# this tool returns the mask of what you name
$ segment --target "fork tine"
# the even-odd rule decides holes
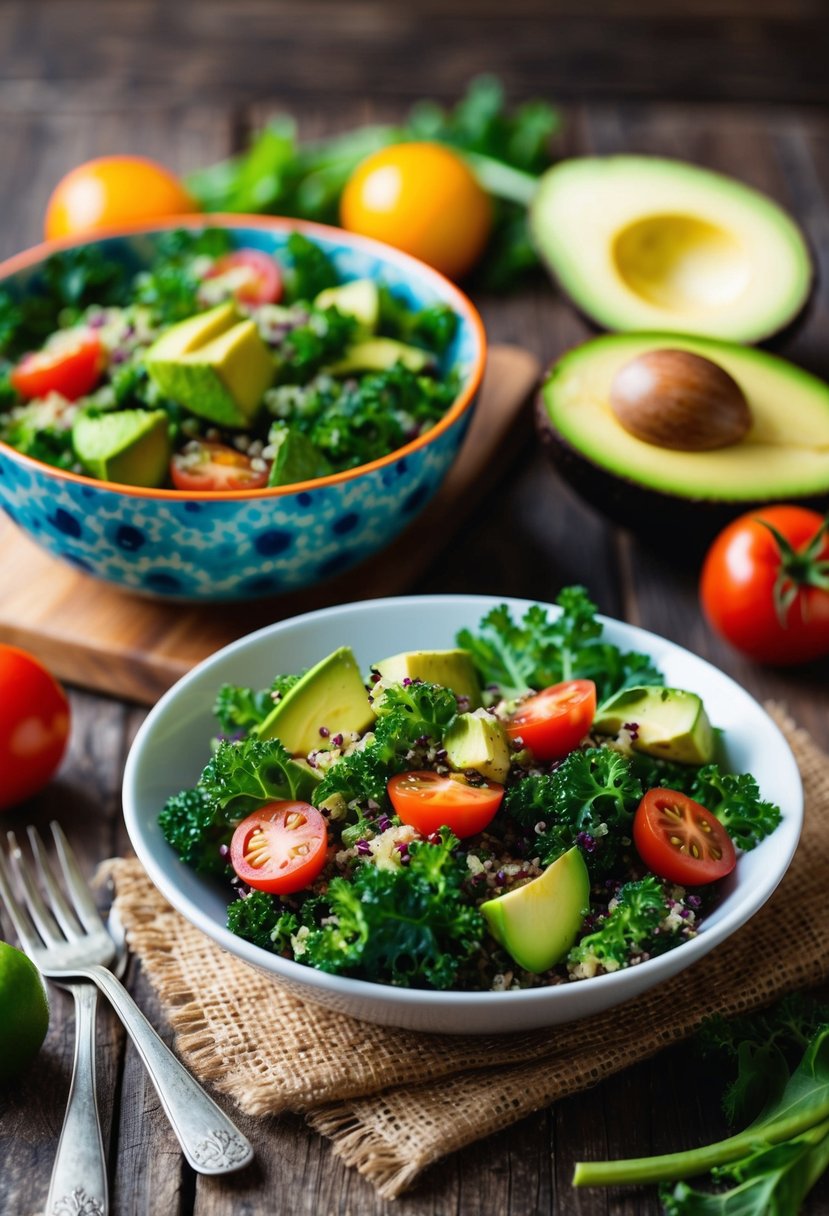
[[[64,880],[75,910],[85,929],[90,933],[102,929],[103,922],[88,885],[80,869],[75,856],[61,827],[57,822],[51,821],[50,826],[55,843]]]
[[[77,918],[71,910],[57,881],[42,841],[35,827],[30,826],[26,829],[37,867],[41,883],[48,897],[52,912],[69,940],[78,940],[83,932]]]
[[[40,935],[47,946],[60,944],[64,939],[59,927],[44,901],[37,886],[33,873],[17,842],[14,832],[8,831],[7,836],[10,848],[10,860],[11,868],[30,915]]]
[[[0,849],[0,896],[17,933],[21,945],[26,953],[30,954],[43,946],[36,930],[28,914],[14,892],[13,883],[7,860],[2,849]]]

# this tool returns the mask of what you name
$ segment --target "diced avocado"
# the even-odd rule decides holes
[[[590,882],[586,865],[579,848],[573,847],[554,862],[537,878],[523,886],[482,904],[480,908],[492,935],[521,967],[533,973],[542,973],[563,959],[575,942],[589,904]]]
[[[506,732],[500,721],[482,709],[458,715],[444,736],[443,743],[449,765],[458,771],[475,770],[488,780],[503,782],[509,773],[511,750]]]
[[[72,429],[72,441],[76,455],[87,471],[96,478],[122,484],[149,487],[160,487],[167,477],[171,452],[168,416],[165,411],[148,411],[133,409],[95,415],[82,412],[77,416]]]
[[[376,332],[379,316],[379,294],[376,282],[370,279],[358,279],[336,287],[328,288],[319,293],[314,302],[315,308],[324,309],[334,306],[342,314],[353,317],[364,331],[371,333]]]
[[[162,393],[197,415],[222,426],[243,427],[248,425],[256,413],[275,373],[274,361],[254,322],[241,317],[232,303],[226,303],[177,324],[163,334],[148,350],[145,359],[147,371]]]
[[[304,434],[284,426],[270,435],[269,443],[276,449],[268,481],[268,486],[282,486],[315,479],[332,472],[332,466],[321,451]]]
[[[331,737],[352,732],[362,734],[374,721],[375,715],[354,656],[350,648],[342,646],[313,667],[288,691],[258,728],[257,734],[264,739],[277,737],[294,756],[307,756],[310,751],[329,748]],[[321,728],[327,729],[328,735],[320,734]]]
[[[657,757],[695,765],[711,762],[714,752],[714,734],[702,701],[697,694],[679,689],[656,686],[640,686],[620,691],[599,707],[593,725],[594,733],[614,736],[626,724],[636,724],[636,730],[632,745],[634,749]]]
[[[373,668],[380,676],[382,685],[401,683],[406,679],[416,679],[450,688],[457,696],[466,698],[470,709],[476,709],[481,705],[482,699],[479,680],[470,653],[461,649],[431,651],[421,650],[400,653],[373,664]],[[374,695],[379,691],[375,685]]]
[[[432,357],[426,351],[390,338],[376,337],[351,345],[342,358],[327,369],[334,375],[344,375],[364,371],[387,371],[399,362],[409,370],[416,373],[423,371],[432,361]]]

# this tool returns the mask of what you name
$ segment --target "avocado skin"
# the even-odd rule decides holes
[[[704,498],[694,499],[649,488],[599,467],[566,440],[553,425],[546,411],[543,394],[545,376],[535,401],[534,422],[542,449],[554,468],[580,497],[615,524],[637,532],[638,539],[660,552],[668,551],[674,565],[695,565],[716,535],[731,521],[741,515],[768,505],[769,499],[744,500],[728,502]],[[829,493],[818,496],[787,495],[787,502],[824,512],[829,511]]]

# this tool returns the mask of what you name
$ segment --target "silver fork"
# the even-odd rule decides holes
[[[58,982],[81,979],[91,981],[107,996],[141,1056],[185,1156],[194,1170],[204,1174],[222,1174],[241,1169],[254,1158],[250,1143],[170,1051],[109,968],[117,952],[61,828],[55,822],[51,826],[64,886],[69,898],[54,900],[61,887],[36,832],[31,828],[31,839],[43,873],[48,875],[41,892],[28,862],[13,840],[8,862],[0,849],[0,892],[23,948],[44,976]]]

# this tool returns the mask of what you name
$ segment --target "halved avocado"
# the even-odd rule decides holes
[[[685,162],[645,156],[621,155],[565,160],[543,174],[530,208],[530,225],[538,252],[576,307],[598,327],[618,331],[667,330],[750,343],[761,342],[787,328],[804,309],[810,297],[814,274],[809,248],[794,220],[771,199],[734,179]]]
[[[671,334],[649,333],[598,337],[566,353],[548,372],[537,402],[536,424],[543,443],[555,466],[580,494],[618,523],[639,528],[658,539],[682,529],[682,545],[703,541],[731,518],[764,502],[790,501],[821,505],[829,500],[829,386],[811,374],[767,352],[734,344]],[[691,452],[667,449],[641,440],[624,429],[609,406],[610,387],[616,373],[624,365],[646,352],[668,348],[691,351],[723,367],[742,389],[752,414],[752,425],[742,441],[715,450]]]

